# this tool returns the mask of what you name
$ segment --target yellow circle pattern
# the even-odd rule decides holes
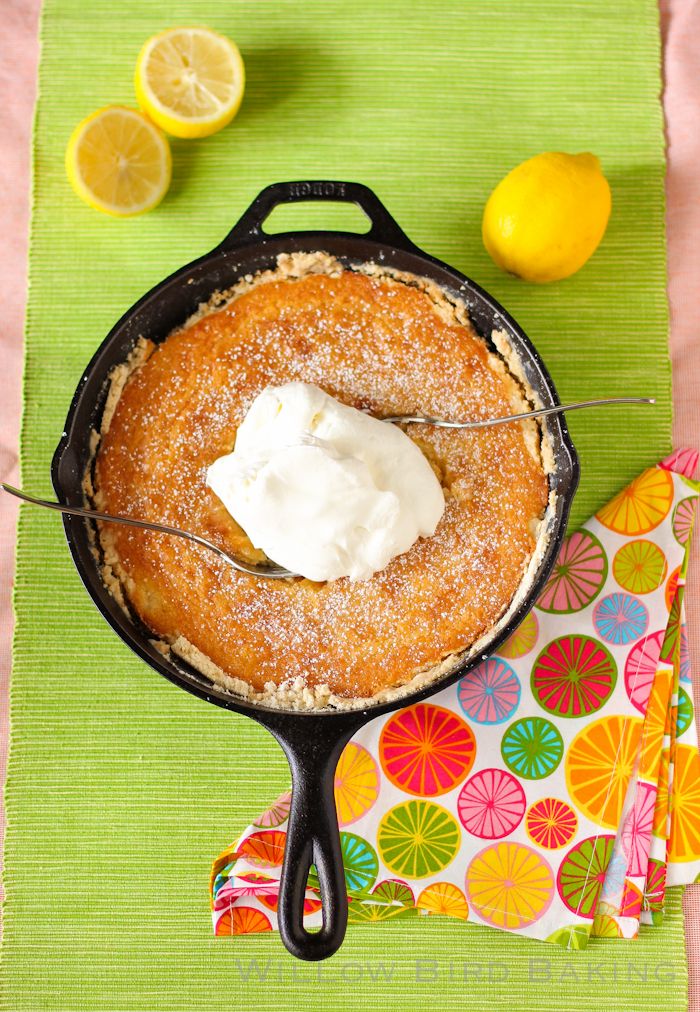
[[[339,824],[345,826],[355,821],[367,812],[378,798],[380,777],[377,764],[367,749],[351,741],[343,751],[336,769],[334,786],[336,806]]]
[[[554,892],[554,881],[551,869],[545,859],[529,847],[513,842],[502,841],[485,849],[475,856],[468,868],[466,880],[468,899],[476,913],[485,921],[497,927],[513,930],[518,930],[536,921],[548,908]]]
[[[454,884],[447,882],[439,882],[430,885],[420,893],[416,902],[416,907],[432,914],[441,914],[467,920],[470,913],[464,892]]]
[[[647,533],[659,525],[668,513],[672,503],[674,494],[673,480],[669,472],[659,468],[651,468],[644,472],[614,498],[596,514],[597,518],[605,527],[619,534],[635,536]]]

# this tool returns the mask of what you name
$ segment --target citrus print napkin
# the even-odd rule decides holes
[[[352,924],[410,915],[440,913],[576,948],[583,948],[591,935],[634,938],[641,924],[661,922],[666,885],[692,882],[700,871],[700,761],[693,709],[683,598],[687,557],[700,484],[692,480],[699,454],[683,450],[643,473],[565,541],[550,578],[533,609],[501,649],[452,686],[413,706],[379,717],[357,733],[342,754],[336,774],[336,799]],[[274,929],[290,794],[278,798],[213,864],[211,886],[213,925],[218,936]],[[311,927],[321,922],[319,893],[312,869],[306,895],[306,922]]]

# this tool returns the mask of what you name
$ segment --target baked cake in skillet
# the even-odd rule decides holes
[[[435,676],[450,660],[488,635],[526,583],[547,534],[543,520],[550,495],[546,452],[538,424],[529,421],[468,432],[413,424],[405,429],[428,459],[443,488],[447,505],[434,537],[421,539],[367,581],[271,581],[241,574],[206,549],[172,536],[103,523],[99,536],[104,577],[120,601],[152,631],[154,638],[230,690],[279,706],[312,707],[353,705]],[[322,253],[281,256],[277,270],[246,279],[156,346],[142,339],[127,364],[115,371],[91,473],[85,481],[89,498],[103,511],[157,521],[195,532],[253,562],[263,559],[206,483],[208,465],[234,448],[236,431],[253,399],[266,387],[297,381],[315,384],[337,399],[378,416],[413,413],[463,420],[498,416],[533,407],[516,363],[510,362],[504,335],[494,335],[502,354],[497,354],[472,330],[465,311],[430,282],[369,264],[348,268]]]

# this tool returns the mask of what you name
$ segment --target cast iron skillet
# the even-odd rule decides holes
[[[373,261],[429,278],[466,303],[477,331],[487,339],[495,327],[505,331],[518,354],[528,380],[545,407],[561,403],[546,368],[522,329],[491,296],[462,274],[416,248],[371,190],[357,183],[319,181],[278,183],[264,189],[217,248],[172,274],[141,298],[114,326],[88,364],[69,409],[64,433],[53,457],[52,481],[59,500],[70,505],[83,504],[82,477],[90,459],[89,434],[100,423],[111,368],[124,361],[141,334],[158,342],[189,317],[217,289],[227,289],[241,277],[275,266],[277,253],[323,250],[348,263]],[[119,636],[150,666],[180,687],[212,703],[251,717],[270,731],[284,749],[291,769],[293,790],[278,908],[281,937],[288,950],[299,959],[318,960],[332,955],[341,945],[347,925],[347,899],[333,791],[335,767],[345,744],[359,728],[377,715],[414,703],[456,681],[477,664],[482,654],[463,662],[439,680],[400,699],[353,711],[301,712],[279,710],[246,701],[219,688],[181,660],[161,655],[150,642],[148,630],[128,618],[103,584],[89,544],[88,521],[64,515],[65,532],[75,565],[94,603]],[[562,415],[546,421],[554,447],[555,469],[549,481],[557,496],[549,543],[534,584],[507,624],[487,646],[491,652],[518,626],[544,585],[558,553],[579,474],[578,460]],[[269,235],[261,227],[272,209],[280,203],[312,200],[353,202],[363,210],[372,225],[365,234],[323,231],[303,231]],[[312,934],[303,927],[303,899],[310,864],[317,868],[323,907],[323,927]]]

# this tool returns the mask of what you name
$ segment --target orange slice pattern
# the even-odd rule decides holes
[[[217,936],[225,936],[272,931],[271,923],[264,913],[254,908],[241,906],[237,906],[224,912],[217,922],[215,932]]]
[[[596,514],[597,519],[607,528],[617,533],[632,536],[642,535],[652,530],[660,524],[668,513],[673,500],[674,490],[672,477],[669,472],[659,468],[650,468],[644,472],[614,498]]]
[[[645,716],[641,743],[640,774],[650,780],[656,782],[659,775],[664,734],[666,730],[673,678],[673,672],[663,668],[656,671]]]
[[[694,861],[700,858],[700,755],[694,746],[678,744],[675,750],[671,796],[670,831],[668,850],[670,860],[680,862]]]
[[[678,590],[678,583],[682,566],[678,566],[671,573],[667,581],[665,591],[665,600],[667,609],[670,612],[675,597]]]
[[[548,850],[560,848],[567,845],[573,838],[578,827],[578,819],[574,811],[565,801],[552,797],[547,797],[536,801],[528,809],[526,820],[526,831],[532,842],[541,847]]]
[[[642,718],[611,715],[592,722],[582,729],[572,742],[565,759],[566,780],[571,799],[580,811],[596,824],[607,828],[618,829],[628,783],[639,752],[642,730]]]
[[[427,887],[420,894],[416,902],[416,906],[433,914],[441,914],[464,919],[468,918],[469,910],[465,895],[457,886],[448,882],[438,882]]]
[[[244,840],[239,849],[238,854],[249,862],[260,867],[271,867],[280,866],[283,861],[286,838],[285,832],[276,830],[255,832]]]
[[[652,834],[661,839],[667,839],[669,834],[669,812],[668,808],[669,798],[668,786],[669,782],[669,770],[670,754],[668,749],[663,749],[659,765],[659,778],[657,795],[655,805]]]

